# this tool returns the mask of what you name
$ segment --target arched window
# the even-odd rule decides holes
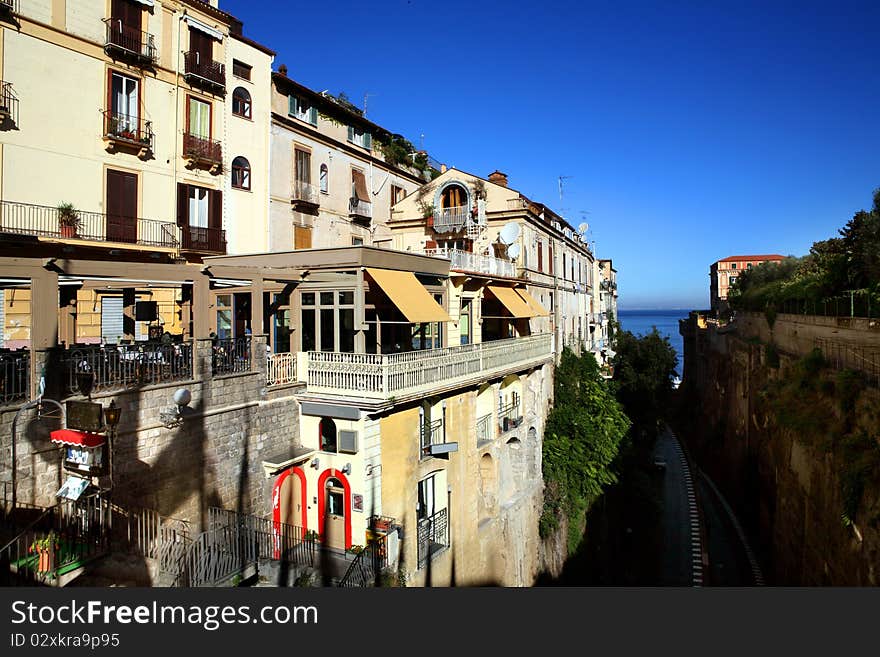
[[[242,87],[238,87],[234,90],[233,95],[232,110],[235,115],[245,118],[250,119],[252,115],[251,108],[251,97],[248,91]]]
[[[319,181],[320,191],[325,194],[328,193],[328,183],[329,185],[328,177],[328,166],[325,164],[321,164],[319,172]]]
[[[322,417],[319,423],[319,427],[320,447],[321,451],[337,453],[337,433],[335,423],[331,418]]]
[[[251,169],[248,161],[245,157],[237,156],[232,163],[232,187],[238,189],[247,190],[251,190]]]

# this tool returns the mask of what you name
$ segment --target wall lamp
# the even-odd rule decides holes
[[[319,461],[318,457],[315,457],[311,462],[310,464],[312,468],[318,469],[319,465]]]
[[[174,428],[179,426],[183,423],[184,417],[183,410],[190,403],[192,396],[190,391],[185,388],[180,388],[174,392],[172,399],[176,405],[176,408],[170,408],[160,411],[160,419],[163,425],[167,428]]]

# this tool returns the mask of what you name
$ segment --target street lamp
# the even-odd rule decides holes
[[[113,484],[113,449],[116,433],[116,428],[120,420],[122,409],[117,406],[114,399],[110,401],[110,405],[104,409],[105,424],[108,432],[108,470],[110,482],[110,489],[112,492]]]

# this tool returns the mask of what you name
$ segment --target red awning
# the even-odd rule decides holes
[[[67,445],[73,445],[91,448],[102,446],[104,444],[106,435],[86,432],[70,429],[61,429],[50,432],[50,438],[52,442]]]

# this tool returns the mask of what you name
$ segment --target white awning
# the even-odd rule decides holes
[[[223,33],[216,29],[188,15],[183,18],[188,24],[189,26],[202,32],[220,41],[223,39]]]
[[[134,0],[134,1],[147,6],[152,7],[154,6],[154,0]]]

